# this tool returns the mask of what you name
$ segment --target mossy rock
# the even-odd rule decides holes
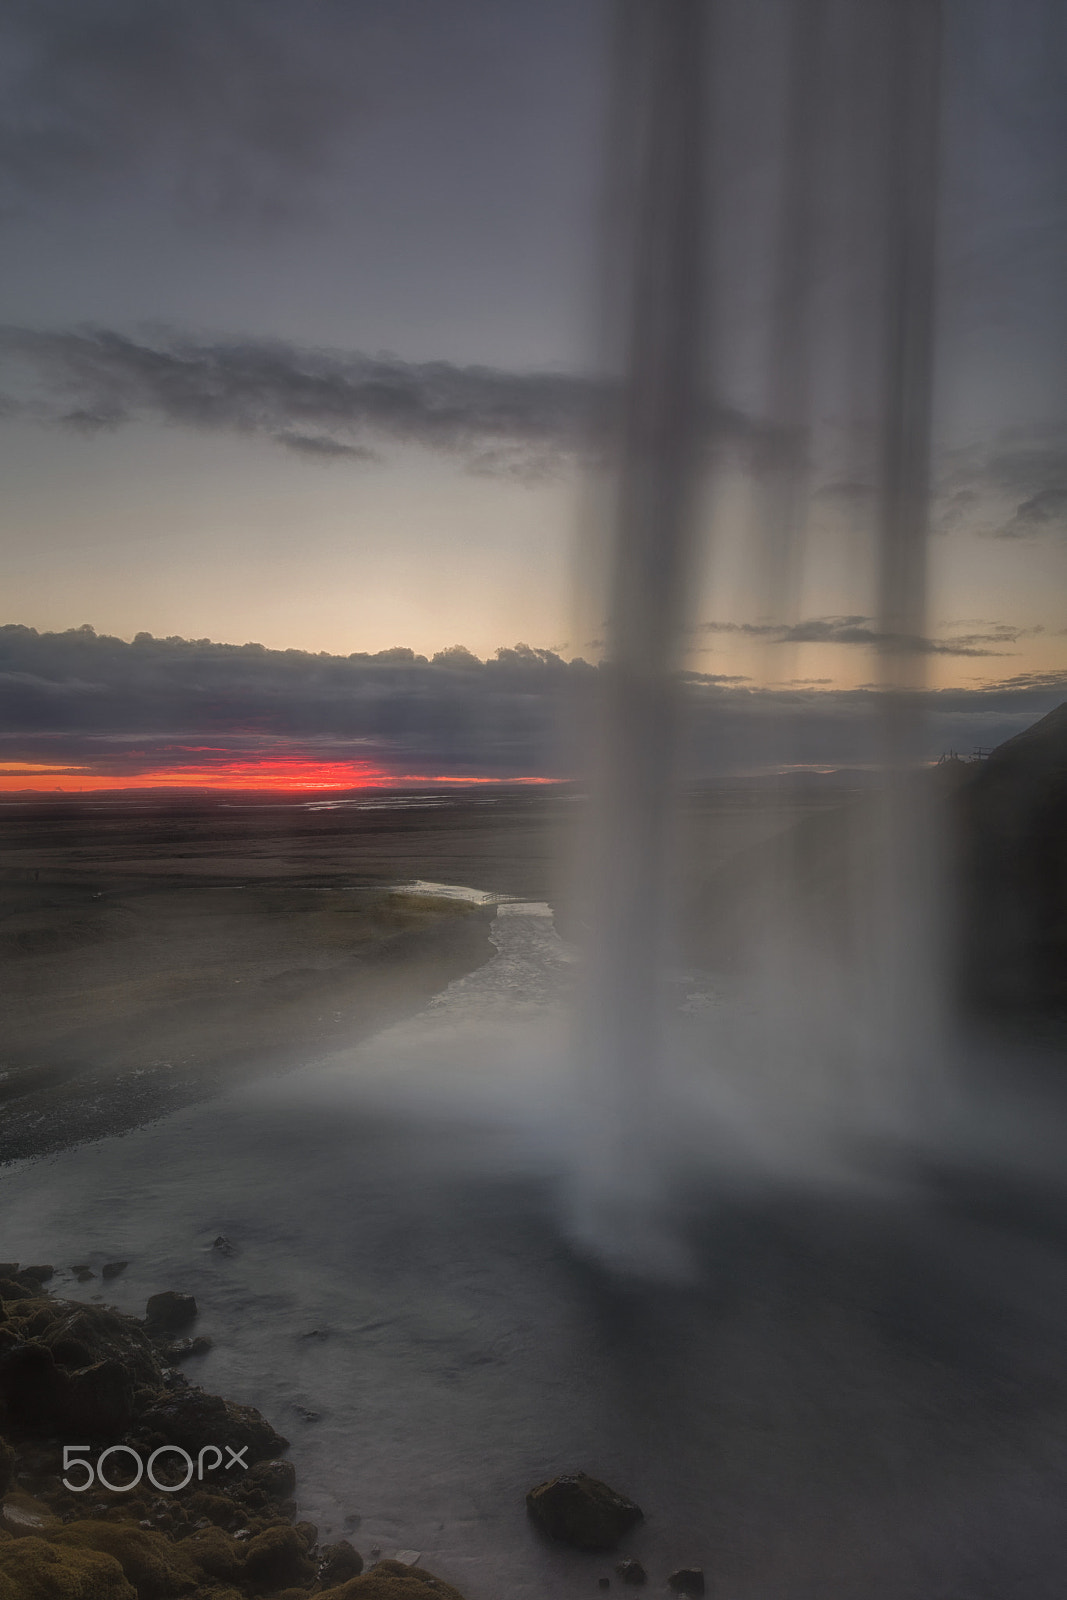
[[[562,1474],[535,1487],[526,1496],[528,1514],[538,1527],[553,1539],[587,1550],[611,1550],[627,1532],[644,1517],[636,1504],[607,1485],[583,1472],[573,1474]]]
[[[140,1324],[132,1318],[113,1309],[51,1299],[44,1302],[53,1313],[48,1331],[38,1335],[43,1343],[52,1348],[60,1365],[81,1366],[109,1359],[121,1360],[134,1383],[155,1392],[163,1383],[163,1365],[153,1342]],[[87,1352],[89,1359],[63,1361],[63,1353],[67,1351],[73,1356],[75,1350]]]
[[[266,1529],[248,1541],[245,1559],[245,1576],[251,1588],[258,1593],[271,1593],[288,1586],[310,1585],[315,1577],[315,1568],[307,1556],[305,1541],[293,1526],[278,1524]]]
[[[61,1525],[48,1505],[17,1488],[11,1488],[4,1497],[0,1510],[0,1527],[14,1537],[36,1537],[47,1538]]]
[[[148,1439],[156,1438],[179,1445],[193,1455],[220,1440],[235,1448],[245,1447],[249,1464],[278,1456],[288,1444],[253,1407],[232,1403],[194,1387],[190,1387],[159,1395],[139,1418],[138,1431]]]
[[[124,1574],[119,1562],[109,1554],[89,1548],[62,1547],[38,1538],[28,1537],[0,1542],[0,1600],[139,1600],[137,1592]]]
[[[200,1575],[191,1559],[186,1557],[182,1545],[172,1543],[161,1534],[122,1522],[86,1520],[68,1524],[51,1537],[55,1545],[103,1552],[115,1559],[136,1592],[137,1600],[169,1600],[190,1594],[196,1589]]]
[[[247,1544],[235,1540],[219,1527],[211,1527],[196,1531],[180,1542],[180,1553],[183,1560],[187,1560],[204,1579],[225,1582],[237,1581],[243,1573]]]
[[[370,1571],[339,1586],[321,1591],[316,1600],[464,1600],[459,1591],[422,1568],[411,1566],[392,1560],[384,1560],[377,1563]]]

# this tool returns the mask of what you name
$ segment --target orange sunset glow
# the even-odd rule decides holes
[[[260,760],[229,760],[207,766],[155,767],[138,773],[120,774],[95,772],[87,768],[48,763],[0,762],[0,793],[24,792],[73,793],[159,789],[286,792],[301,791],[339,791],[444,784],[460,786],[491,785],[502,783],[543,784],[555,782],[552,778],[397,774],[368,763],[273,757]]]

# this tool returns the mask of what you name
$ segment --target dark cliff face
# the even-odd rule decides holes
[[[1067,1004],[1067,702],[1020,735],[998,747],[958,794],[960,951],[964,993],[969,1002],[986,1007]]]
[[[948,967],[959,1000],[967,1010],[992,1011],[1067,1006],[1067,703],[978,763],[946,762],[922,777],[913,793],[930,859],[915,879],[920,886],[926,871],[936,883],[930,908],[935,914],[940,892],[945,896]],[[878,866],[886,847],[884,802],[869,794],[807,818],[762,845],[735,856],[691,893],[684,915],[686,940],[695,960],[713,969],[746,969],[786,920],[789,936],[847,963],[878,911]]]

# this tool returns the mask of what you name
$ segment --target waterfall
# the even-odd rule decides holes
[[[678,926],[686,865],[678,846],[688,755],[684,679],[700,604],[720,605],[715,581],[702,588],[707,551],[734,542],[759,620],[747,626],[783,646],[820,557],[813,531],[814,485],[829,461],[865,486],[850,533],[850,561],[867,574],[866,626],[879,690],[869,717],[870,750],[882,776],[845,869],[853,923],[836,953],[796,916],[796,860],[764,883],[745,976],[761,1020],[758,1050],[777,1057],[780,1092],[803,1100],[809,1089],[827,1115],[910,1115],[914,1086],[928,1070],[940,996],[935,844],[918,767],[922,753],[919,699],[926,658],[926,579],[932,395],[941,15],[938,0],[631,0],[618,8],[605,297],[621,374],[605,508],[604,640],[586,835],[586,975],[574,1033],[580,1099],[571,1204],[573,1230],[603,1252],[648,1271],[679,1264],[666,1221],[673,1159],[668,972],[685,957]],[[760,714],[756,695],[744,737],[752,763],[789,760],[787,731]],[[723,513],[724,485],[748,483],[749,514]],[[705,1072],[723,1072],[722,1044],[709,1041]]]

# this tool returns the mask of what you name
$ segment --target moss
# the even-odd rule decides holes
[[[308,1585],[315,1579],[315,1569],[306,1554],[305,1543],[294,1527],[280,1524],[263,1530],[248,1542],[245,1564],[246,1576],[254,1590],[269,1593],[287,1586]]]
[[[220,1581],[236,1581],[243,1571],[247,1546],[231,1538],[220,1528],[212,1527],[197,1531],[181,1541],[178,1550],[183,1561],[188,1561],[202,1578]]]
[[[108,1554],[90,1549],[62,1548],[33,1536],[0,1543],[0,1600],[138,1600],[137,1592],[126,1578],[118,1561]]]
[[[138,1600],[166,1600],[190,1594],[196,1587],[198,1574],[191,1560],[183,1559],[182,1546],[173,1544],[158,1533],[144,1530],[126,1523],[87,1520],[69,1524],[51,1536],[54,1544],[102,1552],[114,1558],[135,1590]]]
[[[464,1600],[459,1591],[420,1567],[410,1567],[394,1560],[382,1560],[368,1572],[334,1588],[320,1592],[316,1600]]]
[[[48,1505],[16,1487],[10,1489],[4,1498],[0,1516],[0,1526],[16,1537],[30,1536],[39,1537],[49,1537],[51,1532],[59,1526]]]

